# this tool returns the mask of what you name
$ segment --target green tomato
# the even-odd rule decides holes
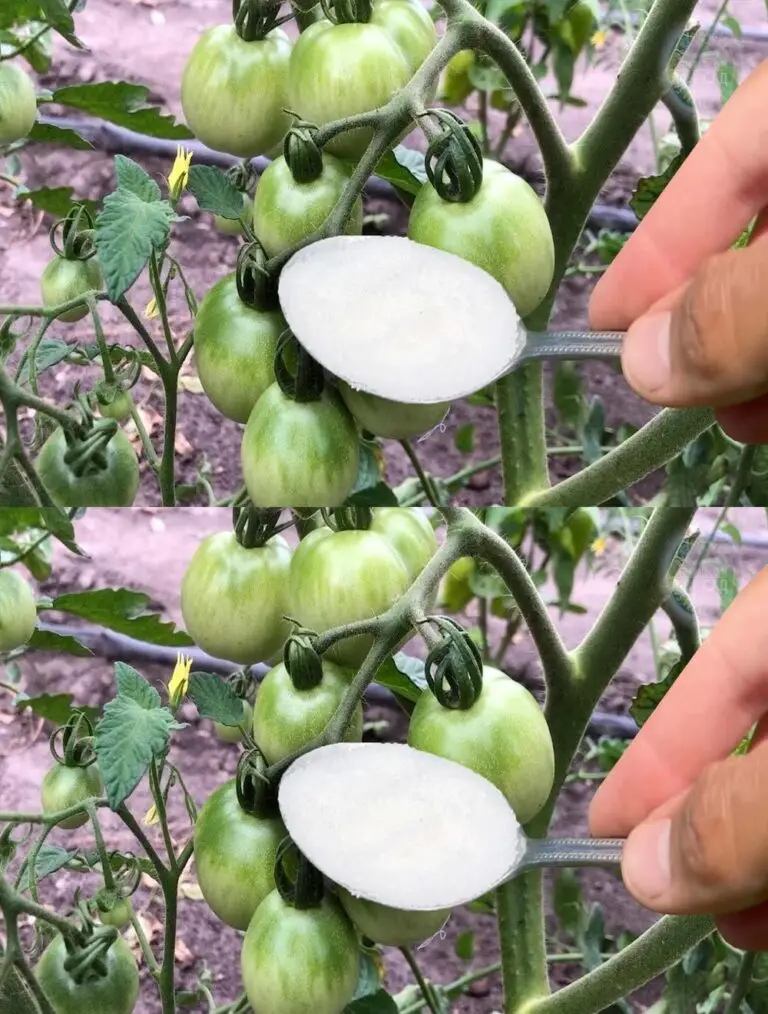
[[[63,937],[58,934],[44,951],[33,973],[56,1014],[132,1014],[138,999],[140,983],[137,965],[126,942],[119,936],[109,948],[104,957],[106,963],[106,975],[88,978],[81,983],[76,982],[65,966],[69,955]]]
[[[120,429],[116,432],[105,447],[107,467],[78,476],[64,459],[67,451],[67,444],[63,430],[58,428],[45,441],[35,462],[35,467],[44,486],[55,503],[61,507],[131,507],[139,487],[140,477],[138,460],[129,440]]]
[[[304,539],[294,554],[291,566],[289,587],[291,614],[305,627],[320,633],[359,620],[370,619],[386,611],[407,589],[411,582],[408,568],[388,538],[375,531],[332,531],[328,528],[318,528]],[[339,642],[325,653],[325,657],[350,668],[360,666],[372,643],[372,636],[359,635]]]
[[[349,410],[363,428],[378,437],[401,440],[421,435],[437,426],[443,419],[450,407],[450,403],[420,404],[408,404],[388,399],[352,388],[345,381],[339,381],[339,391]]]
[[[264,818],[244,812],[239,803],[234,778],[221,786],[207,799],[198,816],[194,836],[195,867],[199,886],[207,904],[222,921],[233,928],[246,930],[260,903],[275,889],[274,870],[278,847],[288,833],[279,816]]]
[[[240,38],[233,25],[219,25],[206,30],[195,45],[184,69],[181,87],[182,108],[188,124],[198,139],[212,149],[245,158],[265,154],[285,136],[291,119],[284,111],[287,106],[287,82],[291,44],[287,35],[277,27],[262,40],[246,42]]]
[[[52,814],[66,809],[93,797],[98,797],[103,794],[104,788],[97,764],[92,764],[87,767],[70,767],[57,762],[49,770],[43,778],[41,789],[42,810],[46,814]],[[61,820],[57,826],[66,830],[72,830],[84,825],[88,820],[87,814],[82,812]]]
[[[286,903],[276,889],[259,906],[248,928],[243,944],[241,959],[243,985],[254,1014],[339,1014],[353,998],[359,975],[360,957],[357,935],[352,924],[337,901],[326,897],[318,907],[300,910]]]
[[[440,93],[440,99],[450,105],[461,105],[472,94],[475,89],[469,76],[475,64],[475,55],[473,50],[461,50],[453,57],[446,66],[441,80]]]
[[[122,930],[130,924],[133,914],[133,906],[130,898],[117,898],[109,911],[103,911],[99,908],[99,918],[102,924]]]
[[[281,254],[320,228],[337,203],[350,177],[349,169],[333,155],[323,154],[323,173],[312,182],[300,183],[295,180],[284,157],[278,158],[270,164],[261,177],[256,190],[253,208],[253,227],[257,238],[269,258]],[[362,199],[358,197],[345,227],[346,234],[358,235],[362,234],[363,216]]]
[[[245,731],[251,727],[253,719],[253,706],[248,702],[243,700],[243,718],[240,726],[231,726],[216,722],[213,725],[215,733],[221,741],[232,744],[236,744],[243,741]]]
[[[347,914],[363,935],[378,944],[401,947],[419,943],[432,937],[440,931],[450,914],[450,910],[422,912],[401,910],[353,896],[343,888],[337,887],[338,897]]]
[[[579,55],[595,32],[596,20],[595,15],[589,3],[584,0],[577,0],[559,26],[559,33],[563,39],[570,47],[575,55]]]
[[[587,508],[577,508],[566,522],[565,527],[569,535],[574,558],[578,561],[585,554],[597,537],[598,531],[592,512]]]
[[[322,732],[339,707],[349,687],[349,679],[343,671],[331,662],[323,661],[323,679],[315,688],[303,690],[296,689],[284,665],[278,665],[269,671],[259,688],[254,708],[253,733],[257,745],[269,764],[277,763],[299,750]],[[361,742],[363,727],[362,706],[358,705],[345,737],[346,742]]]
[[[326,389],[319,400],[298,403],[285,395],[275,382],[262,395],[251,413],[244,432],[241,450],[242,470],[248,494],[255,505],[265,507],[328,507],[342,505],[352,490],[357,478],[359,462],[359,435],[353,418],[337,395]]]
[[[236,275],[232,273],[221,279],[207,292],[198,309],[194,331],[195,361],[200,382],[208,398],[223,415],[237,422],[245,423],[259,398],[274,381],[274,360],[278,339],[288,326],[279,310],[255,310],[241,300],[237,290]]]
[[[36,602],[32,589],[24,578],[15,571],[5,568],[0,571],[0,652],[10,652],[22,646],[31,638],[36,626],[37,620]]]
[[[37,118],[37,110],[35,86],[29,76],[18,66],[5,61],[0,66],[0,147],[12,144],[25,138],[31,130]]]
[[[289,70],[289,104],[301,118],[321,126],[336,120],[376,109],[385,104],[408,83],[412,73],[409,61],[392,36],[378,23],[344,23],[335,25],[324,19],[313,24],[302,33],[292,51]],[[339,134],[325,146],[326,150],[342,158],[357,160],[365,151],[373,135],[372,128],[360,128]]]
[[[373,7],[370,23],[379,26],[395,43],[406,59],[411,77],[417,71],[437,43],[437,34],[433,20],[422,3],[417,0],[376,0]]]
[[[521,317],[527,316],[541,303],[549,289],[554,275],[554,243],[548,219],[542,203],[528,183],[497,162],[483,160],[483,181],[474,198],[466,203],[453,203],[442,200],[430,183],[424,183],[416,196],[410,213],[408,236],[413,240],[462,257],[491,274],[504,287]]]
[[[527,823],[540,811],[549,796],[554,780],[554,750],[548,724],[535,698],[522,686],[497,669],[485,666],[482,691],[472,707],[466,710],[454,710],[443,707],[430,691],[422,693],[411,715],[408,737],[409,745],[464,765],[492,782],[504,795],[521,823]]]
[[[239,236],[243,234],[244,230],[242,221],[238,219],[232,219],[214,214],[213,218],[215,227],[221,234],[232,236]],[[247,222],[252,214],[253,202],[248,194],[243,193],[243,204],[242,219]]]
[[[242,664],[250,664],[270,658],[285,643],[291,628],[284,615],[288,613],[288,593],[291,552],[286,540],[277,534],[262,547],[243,548],[232,532],[219,532],[207,536],[197,549],[183,577],[181,589],[181,610],[187,630],[198,645],[211,655]]]
[[[130,418],[133,405],[132,397],[128,391],[120,390],[109,404],[104,404],[98,403],[99,412],[102,417],[113,419],[119,422],[123,422]]]
[[[406,566],[410,584],[419,576],[438,548],[438,541],[434,530],[424,510],[417,508],[375,508],[369,529],[385,537],[394,548]]]
[[[41,277],[41,287],[43,304],[48,307],[56,306],[82,295],[92,290],[100,290],[103,284],[103,277],[96,258],[91,258],[85,261],[76,259],[70,260],[57,255],[48,263]],[[83,319],[89,311],[85,303],[59,315],[58,320],[69,324]]]
[[[444,576],[438,596],[441,607],[450,612],[462,612],[475,596],[469,584],[475,568],[473,557],[461,557],[453,563]]]

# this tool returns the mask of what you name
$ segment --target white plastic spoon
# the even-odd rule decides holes
[[[279,807],[287,830],[300,851],[325,875],[355,896],[395,908],[418,911],[450,909],[472,901],[524,871],[541,866],[599,866],[620,864],[623,839],[528,839],[503,795],[486,779],[457,763],[399,744],[332,744],[303,755],[288,768],[279,785]]]
[[[398,402],[427,404],[452,401],[476,392],[530,360],[545,358],[615,358],[621,354],[623,332],[528,332],[502,285],[488,273],[458,256],[400,237],[337,236],[308,245],[290,259],[280,275],[279,297],[284,317],[300,343],[324,368],[356,389]]]

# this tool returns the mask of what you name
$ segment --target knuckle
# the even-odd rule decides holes
[[[712,766],[704,771],[691,790],[679,816],[677,831],[677,857],[686,880],[709,890],[715,889],[729,882],[733,863],[730,855],[731,823],[729,819],[728,793],[720,766]]]
[[[702,266],[686,290],[675,317],[673,334],[677,340],[673,344],[672,354],[680,357],[684,371],[697,376],[706,381],[712,381],[722,376],[723,369],[737,352],[739,336],[733,302],[734,288],[726,257],[712,257]]]

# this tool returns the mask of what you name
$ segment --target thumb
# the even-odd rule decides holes
[[[765,311],[768,288],[768,233],[749,246],[709,258],[671,305],[668,298],[655,306],[631,326],[626,337],[622,360],[623,371],[629,384],[649,402],[667,406],[703,406],[717,408],[748,401],[768,390],[768,316]]]
[[[671,804],[672,812],[659,811],[632,831],[625,846],[622,869],[626,887],[637,900],[652,910],[669,914],[725,914],[739,911],[768,899],[768,809],[764,804],[765,785],[768,778],[768,740],[744,756],[732,757],[707,767],[684,796]]]

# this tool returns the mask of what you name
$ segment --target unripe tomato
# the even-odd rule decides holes
[[[72,767],[56,762],[44,776],[41,788],[42,813],[51,814],[67,809],[92,797],[99,797],[103,794],[104,788],[97,764],[92,764],[87,767]],[[85,824],[88,820],[87,814],[83,811],[63,820],[57,826],[66,830],[73,830]]]
[[[568,12],[561,28],[566,29],[561,33],[570,46],[576,56],[582,51],[594,32],[596,23],[595,15],[589,3],[584,0],[578,0]]]
[[[279,816],[262,818],[248,813],[239,805],[235,780],[230,780],[216,790],[207,800],[199,813],[195,828],[194,841],[195,868],[199,885],[207,904],[222,921],[237,929],[246,930],[260,903],[275,889],[274,871],[278,846],[288,833]]]
[[[194,335],[195,362],[201,384],[208,398],[223,415],[237,422],[245,423],[259,398],[274,381],[274,361],[278,340],[287,326],[280,310],[259,310],[251,308],[241,300],[237,290],[236,275],[232,273],[219,280],[206,294],[199,306],[195,322]]]
[[[449,612],[460,612],[473,600],[474,594],[470,586],[470,580],[475,568],[474,560],[470,557],[461,557],[453,563],[444,576],[438,596],[441,606]]]
[[[358,981],[360,961],[358,939],[352,924],[337,901],[326,897],[318,907],[299,910],[285,902],[276,889],[262,902],[249,925],[243,944],[241,959],[242,977],[246,994],[255,1014],[340,1014],[352,998]]]
[[[56,1014],[132,1014],[138,999],[140,983],[138,968],[128,946],[122,937],[118,937],[105,953],[106,975],[87,977],[79,984],[65,966],[69,956],[63,937],[58,934],[45,950],[34,970],[34,974],[51,1006]]]
[[[446,66],[441,80],[440,93],[440,98],[449,105],[461,105],[475,90],[470,78],[470,72],[475,63],[475,55],[473,50],[461,50],[453,57]]]
[[[521,823],[528,823],[546,803],[554,782],[554,751],[548,724],[536,700],[523,686],[496,669],[486,666],[483,671],[483,686],[480,695],[468,710],[454,710],[443,707],[429,690],[422,693],[411,715],[408,737],[409,745],[464,765],[491,781],[504,795]]]
[[[41,277],[41,288],[43,304],[47,307],[56,306],[82,295],[92,290],[100,290],[103,284],[103,277],[97,260],[93,257],[87,260],[67,259],[57,255],[48,263]],[[88,314],[88,307],[84,304],[61,314],[57,319],[63,322],[72,323],[82,319]]]
[[[268,763],[274,764],[295,753],[321,733],[337,710],[349,687],[349,680],[345,672],[331,662],[323,660],[323,679],[318,685],[310,689],[297,690],[283,664],[270,669],[259,688],[254,708],[253,729],[254,740]],[[345,737],[346,742],[361,742],[363,727],[362,706],[358,705]]]
[[[323,173],[312,182],[297,182],[292,175],[285,158],[281,156],[271,163],[260,178],[256,191],[253,208],[253,226],[256,237],[269,257],[277,256],[320,228],[337,203],[350,177],[349,170],[340,160],[329,154],[323,154]],[[362,234],[363,214],[362,199],[358,198],[346,223],[345,234],[358,235]]]
[[[35,86],[27,74],[17,65],[4,61],[0,66],[0,146],[10,145],[26,137],[36,121],[37,110]]]
[[[231,726],[220,723],[214,722],[214,729],[215,733],[220,740],[227,743],[234,744],[242,742],[244,737],[244,730],[250,730],[253,718],[253,706],[248,702],[243,700],[243,718],[240,726]]]
[[[36,601],[31,588],[24,578],[15,571],[5,568],[0,571],[0,652],[10,652],[22,646],[32,637],[37,623]]]
[[[410,79],[436,43],[436,31],[429,16],[417,0],[376,0],[370,23],[345,23],[335,25],[326,20],[319,20],[302,33],[291,56],[289,72],[289,105],[304,119],[322,126],[327,123],[385,105]],[[325,149],[343,158],[359,159],[372,138],[372,128],[362,128],[336,136]]]
[[[565,526],[570,536],[574,559],[580,559],[593,543],[598,534],[598,530],[592,512],[587,508],[577,508],[568,519]]]
[[[133,405],[132,397],[128,391],[123,390],[118,392],[109,404],[104,404],[98,403],[99,412],[102,417],[113,419],[119,422],[123,422],[130,418]]]
[[[240,545],[232,532],[219,532],[207,536],[198,547],[183,577],[181,589],[181,609],[187,631],[199,646],[211,655],[243,664],[250,664],[271,658],[281,647],[290,632],[290,625],[283,615],[288,614],[288,587],[291,552],[286,540],[277,534],[263,546],[247,549]]]
[[[424,510],[417,508],[376,508],[373,512],[369,530],[384,536],[396,551],[406,566],[411,584],[419,576],[438,548],[438,541],[434,530]]]
[[[420,404],[410,404],[398,402],[352,388],[346,382],[340,381],[339,391],[347,407],[363,428],[378,437],[401,440],[420,435],[432,429],[442,421],[450,407],[450,403]]]
[[[360,931],[371,940],[378,944],[401,947],[419,943],[432,937],[439,932],[450,914],[449,910],[423,912],[401,910],[353,896],[343,888],[337,887],[339,900],[350,918]]]
[[[102,924],[122,930],[130,924],[133,914],[133,906],[130,897],[116,899],[112,907],[109,911],[103,911],[99,908],[99,918]]]
[[[138,459],[129,440],[121,430],[117,430],[106,446],[106,468],[90,471],[78,477],[65,460],[67,445],[63,430],[57,428],[44,443],[35,462],[35,467],[42,482],[54,502],[61,507],[129,507],[133,504],[139,486],[140,478]]]
[[[291,120],[284,110],[287,106],[287,82],[291,43],[283,30],[277,27],[262,40],[246,42],[240,38],[233,25],[219,25],[205,31],[194,47],[183,72],[181,91],[182,106],[186,120],[196,137],[210,148],[244,158],[266,154],[287,132]]]
[[[329,390],[324,391],[320,399],[306,402],[294,401],[285,395],[275,382],[261,395],[248,420],[241,445],[242,470],[249,497],[259,507],[331,507],[343,504],[354,487],[359,467],[359,436],[354,420],[338,396]]]
[[[238,236],[242,235],[244,231],[242,222],[238,219],[232,219],[214,214],[213,218],[215,227],[221,234],[232,236]],[[243,193],[243,204],[242,219],[247,222],[252,214],[253,202],[248,195]]]
[[[328,528],[319,528],[309,534],[294,553],[290,574],[290,612],[303,626],[320,633],[357,620],[372,618],[386,611],[407,589],[411,583],[408,567],[388,539],[375,531],[345,531],[333,532]],[[340,641],[326,652],[324,656],[344,666],[356,667],[362,662],[372,643],[372,637],[362,635]]]
[[[419,189],[410,213],[408,236],[413,240],[462,257],[491,274],[504,287],[521,317],[530,314],[546,296],[554,276],[554,243],[547,215],[539,198],[527,182],[497,162],[485,159],[483,163],[483,182],[472,200],[466,203],[444,201],[429,182]]]

